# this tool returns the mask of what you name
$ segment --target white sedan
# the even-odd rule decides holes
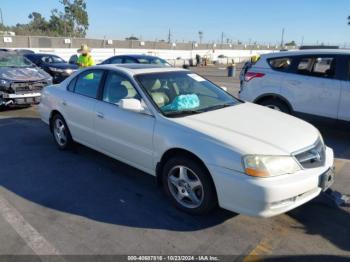
[[[105,65],[93,67],[77,72],[59,85],[46,87],[43,92],[40,110],[42,120],[49,125],[59,149],[68,149],[75,141],[155,176],[174,205],[180,209],[192,214],[201,214],[209,212],[218,205],[228,210],[248,215],[266,217],[277,215],[290,210],[314,198],[333,183],[333,150],[325,146],[319,131],[308,123],[283,113],[236,99],[214,84],[198,75],[186,70],[181,69],[129,64],[130,65]]]

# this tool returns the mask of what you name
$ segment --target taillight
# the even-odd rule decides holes
[[[265,76],[265,74],[263,73],[251,72],[247,72],[244,77],[244,80],[247,82],[255,78],[261,78]]]

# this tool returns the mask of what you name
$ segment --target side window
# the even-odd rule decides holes
[[[122,60],[124,60],[120,57],[114,57],[116,58],[111,58],[108,63],[111,64],[122,64]]]
[[[300,60],[297,67],[297,73],[300,74],[318,77],[331,78],[335,77],[335,72],[336,62],[334,57],[305,57]]]
[[[128,64],[133,63],[137,63],[137,61],[135,59],[126,57],[125,59],[124,57],[124,62],[122,62]]]
[[[269,61],[268,61],[270,65],[274,70],[285,71],[289,69],[292,63],[292,59],[289,57],[285,57],[281,58],[277,58],[269,59]]]
[[[87,70],[89,71],[85,71],[79,75],[76,81],[75,88],[74,92],[88,97],[94,98],[98,97],[97,96],[98,89],[103,75],[103,70]]]
[[[42,62],[47,63],[52,63],[52,58],[48,56],[44,56],[41,58]]]
[[[71,92],[74,92],[75,85],[77,78],[76,76],[74,79],[72,79],[67,87],[67,90]]]
[[[115,72],[109,72],[105,82],[105,86],[104,87],[102,100],[106,102],[114,104],[118,104],[122,99],[126,99],[133,98],[141,100],[136,90],[130,81],[125,77]]]

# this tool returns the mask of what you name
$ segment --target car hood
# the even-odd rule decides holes
[[[243,154],[285,155],[289,155],[297,151],[305,148],[315,143],[319,137],[319,131],[314,127],[306,122],[289,115],[264,107],[249,103],[243,103],[238,105],[204,113],[180,118],[173,118],[172,120],[199,133],[203,136],[208,136],[212,139]]]
[[[0,78],[12,81],[37,81],[45,79],[51,78],[47,73],[40,69],[35,67],[22,68],[18,68],[7,67],[3,68],[0,68]]]
[[[68,69],[77,70],[79,67],[77,65],[65,63],[56,63],[52,64],[47,64],[48,67],[52,67],[62,69]]]

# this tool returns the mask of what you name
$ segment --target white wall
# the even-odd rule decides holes
[[[103,48],[97,49],[92,49],[92,55],[97,63],[101,62],[106,59],[110,57],[115,55],[128,54],[145,54],[158,56],[164,59],[170,60],[176,62],[176,64],[181,63],[182,65],[183,60],[194,59],[197,53],[198,54],[203,57],[206,56],[213,60],[218,60],[222,63],[232,62],[232,58],[237,63],[249,59],[252,55],[274,52],[273,50],[207,50],[177,50],[155,49],[123,49]],[[54,53],[68,61],[72,55],[77,54],[77,49],[61,48],[63,49],[38,48],[34,48],[30,49],[38,53]],[[220,55],[225,55],[230,59],[220,59],[216,58]],[[178,58],[182,58],[178,62],[174,61]]]

